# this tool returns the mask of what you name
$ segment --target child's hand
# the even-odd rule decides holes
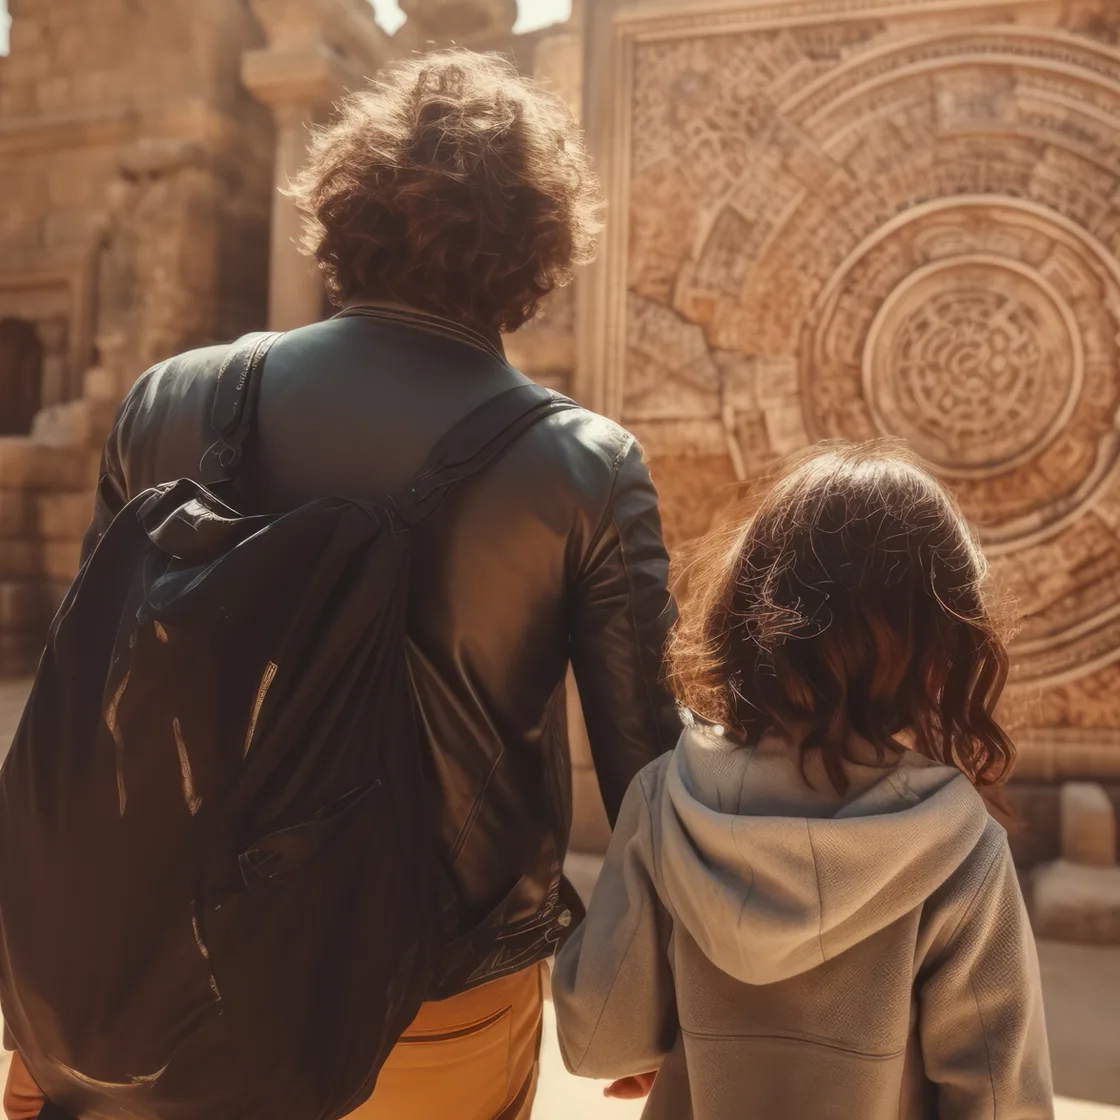
[[[657,1076],[657,1072],[652,1072],[618,1080],[604,1090],[604,1097],[623,1100],[637,1100],[646,1098],[651,1091]]]

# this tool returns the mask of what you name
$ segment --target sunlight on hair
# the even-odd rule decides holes
[[[408,57],[382,69],[366,90],[343,99],[333,122],[313,135],[306,163],[287,192],[305,216],[304,248],[318,259],[331,300],[340,306],[358,298],[389,300],[456,317],[478,329],[511,332],[529,321],[548,292],[570,281],[574,267],[594,258],[600,226],[600,189],[576,121],[563,101],[518,74],[511,62],[498,56],[457,49]]]
[[[1008,673],[1007,632],[987,584],[987,565],[978,539],[951,496],[921,461],[891,440],[860,444],[821,444],[792,459],[741,520],[730,551],[726,529],[696,547],[685,570],[688,586],[669,648],[669,680],[682,704],[747,744],[777,730],[798,741],[803,759],[817,753],[837,793],[847,790],[845,764],[856,761],[855,743],[869,744],[882,765],[908,747],[938,762],[957,766],[998,805],[998,788],[1011,774],[1016,750],[994,714]]]

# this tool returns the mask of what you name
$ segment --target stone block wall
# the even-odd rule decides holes
[[[0,161],[4,166],[4,204],[0,209],[0,318],[30,323],[41,346],[42,410],[26,434],[0,438],[0,675],[32,669],[47,624],[77,566],[79,546],[91,511],[99,453],[121,399],[145,367],[181,349],[232,337],[265,324],[273,142],[271,116],[240,84],[240,56],[263,39],[246,0],[11,0],[11,52],[0,63]],[[13,375],[0,353],[0,377]]]

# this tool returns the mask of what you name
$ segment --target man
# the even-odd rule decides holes
[[[576,671],[603,798],[612,821],[636,771],[676,743],[680,728],[674,704],[660,680],[662,646],[675,617],[655,493],[637,442],[617,425],[584,410],[556,414],[527,432],[504,457],[456,491],[418,531],[409,614],[411,669],[441,802],[443,849],[450,872],[449,926],[458,936],[436,992],[386,1064],[373,1099],[355,1114],[361,1120],[487,1120],[528,1117],[535,1089],[542,1014],[541,967],[573,923],[576,904],[561,874],[572,813],[564,685],[569,661]],[[577,126],[563,105],[493,57],[450,51],[401,63],[343,106],[337,122],[318,135],[293,194],[307,215],[307,248],[317,259],[340,315],[281,337],[267,357],[247,473],[255,506],[278,511],[322,496],[378,497],[412,477],[437,439],[477,405],[527,380],[505,361],[500,335],[528,322],[542,298],[593,253],[600,196]],[[208,419],[223,346],[184,355],[149,370],[126,401],[105,453],[102,493],[87,549],[130,498],[159,482],[195,475],[213,438]],[[7,1102],[14,1111],[27,1080],[17,1062]]]

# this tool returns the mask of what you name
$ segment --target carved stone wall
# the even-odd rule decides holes
[[[90,515],[100,449],[122,396],[147,366],[181,349],[232,337],[264,323],[273,142],[270,117],[240,82],[241,55],[264,39],[245,0],[12,0],[11,56],[0,59],[0,318],[32,328],[42,380],[39,411],[28,434],[0,435],[0,676],[33,668],[50,618],[78,564],[80,542]],[[15,350],[6,346],[0,360],[7,364]]]
[[[265,257],[272,154],[272,122],[239,81],[241,54],[263,38],[246,0],[86,0],[12,0],[11,56],[0,60],[0,159],[4,167],[4,204],[0,209],[0,313],[35,321],[61,319],[68,346],[65,374],[45,385],[44,403],[52,406],[82,395],[85,370],[97,348],[118,349],[115,336],[129,335],[119,371],[134,379],[149,363],[178,347],[219,339],[261,323],[266,287],[259,268]]]
[[[705,530],[735,496],[737,481],[757,477],[783,456],[820,439],[901,436],[936,467],[979,528],[999,581],[1015,592],[1023,614],[1008,712],[1036,745],[1036,771],[1056,733],[1074,739],[1082,771],[1120,772],[1112,730],[1120,725],[1120,12],[1111,2],[872,0],[757,1],[618,15],[614,25],[610,176],[614,225],[600,280],[603,310],[594,329],[594,350],[605,372],[601,402],[643,437],[665,497],[665,518],[674,543]]]

